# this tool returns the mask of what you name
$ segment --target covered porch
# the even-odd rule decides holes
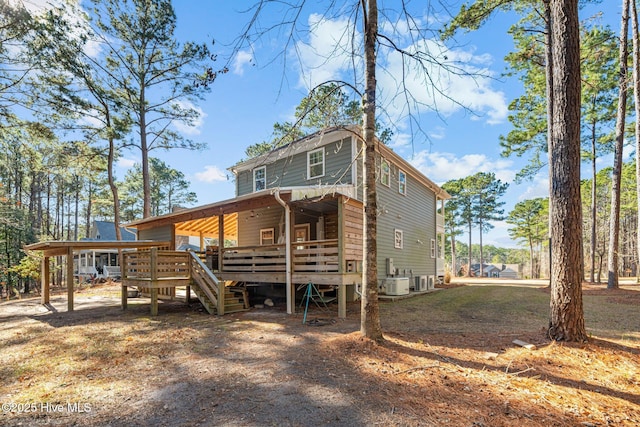
[[[287,189],[265,190],[225,201],[134,222],[127,226],[137,229],[139,238],[150,240],[156,238],[173,242],[169,249],[173,250],[181,236],[195,236],[199,242],[200,254],[204,263],[219,280],[251,288],[280,286],[284,287],[288,314],[294,314],[296,305],[296,288],[311,283],[324,289],[335,289],[338,302],[338,315],[346,318],[347,290],[362,283],[363,235],[362,203],[352,197],[353,188],[296,187]]]
[[[41,279],[41,304],[49,304],[50,300],[50,258],[59,256],[66,257],[65,280],[67,288],[67,311],[74,311],[74,276],[76,276],[74,269],[74,254],[86,251],[90,251],[94,250],[98,251],[111,250],[121,251],[127,249],[143,249],[160,248],[165,249],[170,246],[170,242],[166,241],[110,241],[106,240],[96,241],[48,241],[31,244],[25,246],[25,250],[36,251],[42,251],[43,255],[40,275]]]

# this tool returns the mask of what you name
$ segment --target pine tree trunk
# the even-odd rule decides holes
[[[553,109],[553,120],[551,124],[550,167],[550,225],[552,253],[551,290],[549,336],[553,340],[583,341],[587,339],[584,323],[581,282],[582,276],[582,211],[580,191],[580,110],[581,106],[579,26],[577,0],[552,0],[550,4],[552,37],[553,97],[550,101]]]
[[[145,100],[145,94],[144,89],[141,89],[141,94],[139,110],[139,121],[140,119],[139,129],[141,141],[141,164],[143,184],[143,218],[147,218],[151,216],[151,191],[149,165],[149,148],[147,138],[146,123]]]
[[[92,213],[92,202],[94,189],[91,180],[88,180],[87,199],[87,203],[85,213],[85,230],[84,237],[88,239],[90,236],[91,219]]]
[[[610,217],[609,232],[608,263],[608,274],[607,289],[615,289],[619,288],[618,277],[618,261],[619,239],[620,211],[620,193],[622,166],[622,158],[624,142],[624,132],[627,98],[627,85],[628,81],[627,74],[628,42],[627,44],[629,13],[629,0],[623,0],[623,5],[620,38],[620,46],[619,61],[620,65],[619,78],[619,96],[616,123],[616,133],[614,162],[612,174],[611,212]]]
[[[635,123],[636,167],[637,212],[640,212],[640,45],[638,37],[640,37],[638,20],[635,0],[631,0],[632,33],[633,47],[633,85],[635,116],[636,118]],[[636,221],[637,225],[636,230],[636,269],[635,276],[639,275],[638,270],[640,266],[640,219],[636,213]]]
[[[365,225],[364,247],[365,259],[363,274],[364,278],[361,309],[361,333],[368,338],[378,341],[384,340],[380,323],[378,299],[377,258],[377,211],[375,161],[375,123],[376,101],[376,40],[378,28],[378,12],[376,0],[368,0],[362,3],[364,7],[365,61],[365,93],[363,99],[363,137],[365,145],[364,175],[365,209],[364,217]]]
[[[455,241],[455,237],[453,233],[452,232],[451,239],[451,247],[452,267],[452,275],[453,277],[457,277],[457,267],[456,269],[457,262],[457,258]]]
[[[552,48],[551,19],[551,11],[550,0],[543,0],[544,5],[545,25],[545,55],[546,63],[545,72],[546,88],[547,110],[547,124],[548,166],[550,176],[553,165],[552,150],[551,150],[553,138],[553,98],[553,61]],[[548,227],[549,231],[550,257],[551,259],[551,236],[553,209],[549,195],[549,201],[548,208],[549,222]],[[550,258],[549,263],[549,279],[551,284],[552,267]],[[552,191],[552,183],[549,179],[549,194],[550,196]]]
[[[471,267],[472,263],[471,259],[472,253],[472,224],[470,220],[468,226],[469,229],[468,258],[467,272],[466,276],[469,277],[471,276]]]
[[[591,267],[590,272],[590,282],[594,283],[595,265],[595,254],[597,243],[596,233],[597,225],[597,167],[596,163],[597,159],[596,143],[597,145],[596,128],[595,123],[592,123],[592,133],[591,138],[592,142],[591,153],[592,182],[591,189],[591,214],[592,218],[591,227],[591,235],[590,248],[591,252],[590,257],[590,263]]]
[[[117,240],[122,240],[120,225],[121,220],[120,217],[120,211],[118,189],[116,185],[113,170],[114,161],[115,157],[115,150],[113,138],[110,138],[109,142],[108,163],[107,167],[108,169],[108,182],[112,193],[114,206],[114,222],[116,237]]]
[[[480,220],[479,225],[479,238],[480,260],[480,277],[484,277],[484,266],[483,245],[483,224],[482,220]]]

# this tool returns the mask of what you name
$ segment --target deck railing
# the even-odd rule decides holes
[[[263,272],[286,272],[286,249],[285,244],[223,248],[222,270],[229,273],[242,272],[258,273]],[[293,243],[292,268],[294,272],[323,272],[338,273],[340,264],[339,260],[338,239],[330,239],[326,240],[297,242]]]
[[[139,281],[144,283],[153,279],[159,282],[169,281],[184,280],[188,281],[190,278],[190,272],[189,265],[190,261],[188,253],[183,251],[166,251],[157,251],[155,257],[151,256],[152,251],[136,251],[123,253],[123,265],[122,270],[123,280],[134,282]]]
[[[277,244],[275,245],[268,245],[237,247],[227,248],[223,249],[222,270],[226,272],[284,272],[286,268],[285,244]]]
[[[437,232],[444,232],[445,228],[445,219],[444,215],[440,214],[436,214],[436,224]]]
[[[293,254],[293,269],[295,272],[336,273],[340,271],[339,253],[338,246],[338,239],[331,239],[327,240],[298,242],[294,243]]]
[[[182,251],[160,251],[153,248],[149,250],[128,252],[123,253],[122,281],[123,287],[135,286],[144,293],[150,294],[152,301],[152,314],[157,315],[157,298],[165,296],[175,298],[175,287],[196,285],[201,289],[208,300],[216,307],[218,314],[224,314],[224,285],[214,276],[200,259],[194,253]],[[123,295],[123,307],[126,307],[126,301]]]

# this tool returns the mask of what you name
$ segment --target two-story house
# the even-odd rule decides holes
[[[235,285],[241,284],[256,289],[280,290],[287,301],[288,312],[294,312],[297,287],[308,283],[336,288],[340,314],[344,316],[346,300],[354,295],[353,287],[362,283],[363,241],[363,147],[358,126],[332,128],[318,132],[258,157],[237,163],[229,169],[235,176],[236,198],[133,222],[127,226],[137,229],[139,239],[176,242],[177,236],[199,236],[201,250],[206,253],[206,262],[217,278]],[[378,210],[377,256],[381,289],[394,294],[408,292],[409,286],[419,290],[425,289],[444,273],[444,202],[450,195],[381,142],[377,147],[378,157],[376,163]]]

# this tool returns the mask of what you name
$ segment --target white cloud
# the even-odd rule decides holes
[[[412,136],[408,133],[402,133],[394,134],[390,142],[389,143],[389,147],[395,150],[405,148],[410,148],[413,141]]]
[[[440,126],[434,126],[431,130],[429,134],[430,139],[443,140],[446,136],[446,130],[444,127]]]
[[[77,39],[87,34],[88,30],[85,28],[88,24],[80,1],[68,4],[62,0],[31,0],[27,1],[13,0],[9,0],[10,3],[23,6],[33,15],[40,15],[54,8],[65,8],[65,17],[71,25],[72,31],[71,35]],[[93,37],[89,37],[84,47],[84,53],[90,57],[97,57],[101,50],[100,43]]]
[[[128,169],[132,168],[135,164],[137,160],[125,158],[120,158],[117,162],[117,166],[124,169]]]
[[[191,124],[186,124],[182,122],[177,121],[173,122],[173,126],[180,132],[189,135],[199,135],[201,132],[201,128],[207,115],[201,108],[190,102],[185,100],[175,101],[175,107],[185,110],[192,110],[197,114],[193,118]]]
[[[549,196],[549,178],[548,173],[544,172],[545,173],[540,173],[535,176],[532,182],[527,185],[525,191],[521,193],[518,197],[518,201],[522,201],[530,199],[539,198],[545,198]]]
[[[216,166],[210,165],[206,165],[204,171],[196,173],[195,177],[197,181],[205,182],[209,183],[223,181],[227,181],[227,177],[226,173]]]
[[[232,69],[233,67],[233,73],[239,75],[243,75],[245,67],[250,64],[253,65],[253,54],[248,50],[243,51],[239,51],[236,55],[234,59]]]
[[[299,57],[301,67],[299,79],[301,86],[311,88],[326,81],[339,79],[342,73],[352,69],[353,64],[351,55],[352,47],[352,39],[361,40],[361,35],[353,30],[348,19],[329,20],[318,14],[311,14],[308,21],[310,31],[308,43],[298,42],[295,47],[296,53]],[[358,58],[355,62],[361,62]]]
[[[397,124],[402,122],[410,112],[415,115],[435,110],[445,117],[467,108],[479,119],[491,124],[504,123],[509,112],[505,94],[493,87],[493,74],[489,68],[493,58],[487,54],[478,54],[473,49],[449,49],[437,39],[411,41],[406,25],[383,23],[382,28],[388,30],[399,48],[409,53],[424,56],[425,51],[430,56],[419,66],[389,47],[381,47],[378,52],[378,104],[388,115],[390,121]],[[349,20],[344,18],[332,20],[313,13],[309,18],[309,37],[306,43],[298,42],[295,48],[301,64],[299,80],[303,87],[312,87],[329,80],[340,80],[353,81],[354,73],[361,80],[363,65],[360,52],[353,54],[353,46],[361,46],[362,35],[352,30]],[[409,106],[404,94],[405,88],[412,99]]]
[[[493,172],[497,179],[510,184],[513,180],[516,173],[512,168],[513,165],[511,160],[501,159],[492,159],[483,154],[469,154],[459,157],[452,153],[430,153],[427,151],[420,151],[413,156],[409,161],[410,163],[433,181],[440,184],[450,180],[463,178],[479,172]]]
[[[403,47],[405,51],[415,54],[426,51],[432,56],[430,60],[423,61],[422,68],[418,68],[415,63],[408,63],[406,58],[394,51],[387,49],[380,53],[382,67],[378,75],[378,81],[382,92],[390,99],[398,99],[386,106],[387,113],[397,121],[406,117],[409,107],[413,110],[412,114],[436,111],[446,117],[464,109],[468,109],[489,124],[495,124],[504,122],[508,114],[508,108],[505,94],[492,88],[492,73],[485,65],[490,62],[488,55],[476,55],[471,51],[451,50],[436,40],[424,40],[419,43]],[[408,107],[403,91],[410,93],[411,101]]]

